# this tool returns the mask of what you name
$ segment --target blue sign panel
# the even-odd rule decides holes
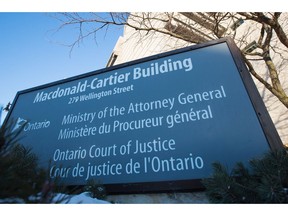
[[[95,179],[107,184],[121,184],[174,181],[200,179],[211,176],[211,163],[218,161],[230,167],[240,161],[245,162],[269,150],[269,144],[231,53],[228,43],[225,41],[196,49],[188,49],[142,60],[100,71],[93,72],[21,92],[17,96],[8,120],[15,120],[15,130],[25,123],[22,140],[23,145],[30,146],[39,157],[41,164],[46,168],[50,163],[49,174],[51,178],[60,178],[66,185],[84,185],[90,179]]]

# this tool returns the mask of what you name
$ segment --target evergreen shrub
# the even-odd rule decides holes
[[[36,196],[43,188],[44,183],[46,179],[46,171],[38,166],[38,160],[35,154],[30,149],[23,146],[19,144],[20,138],[21,130],[17,130],[12,133],[12,124],[3,124],[0,129],[0,199],[8,202],[15,203],[13,202],[19,203],[20,202],[29,203],[30,197],[32,196]]]
[[[230,173],[228,169],[218,162],[213,163],[213,175],[207,179],[203,179],[202,182],[206,189],[206,193],[211,203],[288,203],[288,158],[287,149],[266,153],[263,157],[251,160],[247,168],[241,162],[237,163]]]

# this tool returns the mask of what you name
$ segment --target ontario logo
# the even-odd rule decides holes
[[[39,121],[31,122],[27,121],[27,120],[20,117],[19,116],[14,127],[12,131],[13,132],[21,128],[22,129],[26,132],[29,131],[37,130],[47,128],[50,126],[50,121],[45,120],[43,121],[37,122]]]

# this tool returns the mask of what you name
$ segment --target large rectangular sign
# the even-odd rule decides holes
[[[5,121],[16,121],[13,130],[17,130],[24,124],[22,144],[31,148],[39,157],[41,166],[48,167],[50,178],[59,178],[67,185],[85,185],[89,179],[95,179],[105,184],[109,192],[150,191],[157,191],[175,189],[189,189],[199,187],[199,179],[210,177],[212,171],[211,164],[217,160],[230,168],[240,161],[245,163],[252,158],[261,155],[270,149],[281,146],[281,142],[276,131],[234,43],[229,39],[219,40],[174,51],[78,76],[19,92]]]

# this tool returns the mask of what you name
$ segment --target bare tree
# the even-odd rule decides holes
[[[278,98],[285,107],[288,108],[288,96],[283,83],[287,83],[288,57],[288,40],[287,36],[288,22],[288,17],[287,13],[259,13],[228,13],[221,12],[213,13],[194,13],[190,12],[172,13],[154,13],[145,12],[141,13],[70,13],[56,14],[55,17],[60,20],[62,24],[59,28],[59,30],[68,26],[73,26],[77,27],[78,37],[70,44],[71,50],[85,39],[89,37],[96,39],[97,33],[102,30],[109,32],[109,27],[114,26],[125,26],[134,29],[140,41],[148,35],[152,36],[159,33],[184,41],[191,45],[205,42],[211,40],[229,36],[232,37],[241,51],[244,60],[251,74],[261,83],[274,95]],[[241,28],[242,22],[247,22],[245,29]]]

